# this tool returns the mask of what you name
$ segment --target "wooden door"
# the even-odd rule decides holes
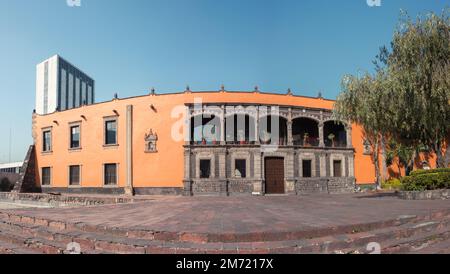
[[[284,158],[265,158],[265,182],[266,194],[285,194],[284,169]]]

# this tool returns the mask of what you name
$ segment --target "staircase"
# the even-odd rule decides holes
[[[402,216],[396,219],[377,223],[356,225],[324,230],[296,232],[273,235],[265,233],[260,234],[256,233],[237,235],[206,235],[191,233],[161,232],[145,230],[129,230],[97,226],[92,226],[81,223],[70,223],[0,212],[0,254],[66,254],[67,244],[74,242],[80,244],[82,254],[116,253],[125,254],[186,254],[204,253],[213,254],[217,253],[236,254],[273,254],[277,253],[288,254],[320,253],[333,254],[356,254],[369,253],[367,245],[373,242],[379,243],[382,253],[450,253],[450,211],[442,211],[424,216]]]

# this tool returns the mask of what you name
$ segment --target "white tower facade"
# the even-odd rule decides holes
[[[86,74],[59,56],[56,55],[48,59],[37,65],[36,72],[36,113],[42,115],[79,107],[83,105],[93,104],[95,101],[94,80]]]

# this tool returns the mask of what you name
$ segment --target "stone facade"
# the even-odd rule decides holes
[[[273,157],[284,159],[284,193],[289,194],[329,193],[333,194],[353,192],[355,187],[354,164],[354,151],[351,140],[351,127],[346,127],[346,138],[347,145],[339,147],[326,147],[324,140],[324,122],[331,120],[331,111],[311,109],[280,108],[276,114],[287,120],[287,142],[273,147],[261,143],[257,137],[251,142],[243,144],[227,143],[222,129],[220,141],[213,144],[186,142],[184,153],[185,164],[184,189],[184,195],[190,196],[195,195],[266,195],[265,170],[265,159]],[[303,117],[317,121],[319,136],[318,146],[301,145],[293,145],[292,128],[293,119]],[[226,112],[228,108],[224,106],[216,106],[208,110],[208,114],[221,118],[221,124],[224,129],[224,117],[231,114]],[[200,160],[210,160],[210,178],[200,178]],[[235,175],[235,164],[237,159],[245,161],[246,178],[241,178]],[[311,165],[311,175],[303,179],[303,161],[308,161]],[[261,117],[262,111],[268,109],[255,106],[247,114]],[[203,115],[205,109],[197,109],[190,105],[189,119],[195,115]],[[341,170],[335,172],[334,168],[336,160]],[[260,125],[257,121],[254,126],[257,133]]]

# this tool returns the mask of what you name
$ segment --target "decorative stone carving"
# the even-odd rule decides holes
[[[157,143],[158,137],[156,133],[153,133],[153,131],[151,128],[148,134],[145,134],[145,152],[148,153],[156,153],[157,151]]]
[[[371,143],[370,144],[369,140],[365,139],[363,142],[363,154],[366,155],[370,155],[372,154],[372,150]]]

